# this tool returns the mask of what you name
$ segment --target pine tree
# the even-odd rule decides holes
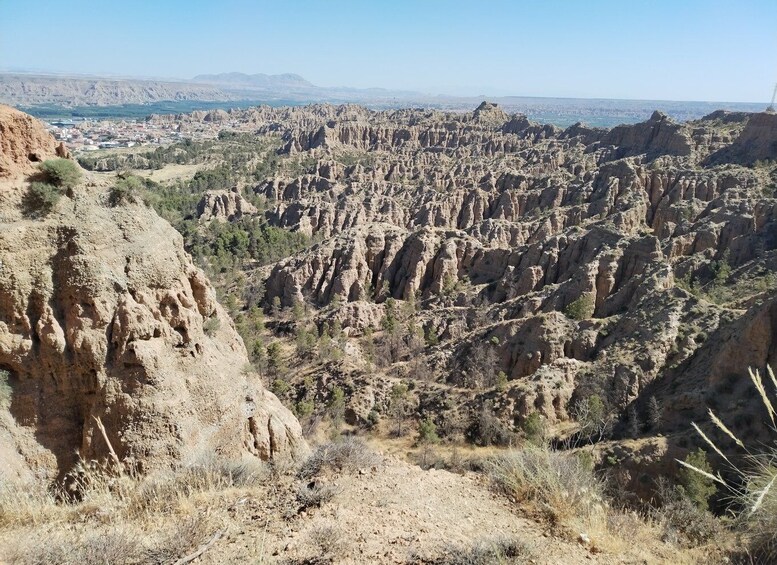
[[[641,431],[641,424],[638,413],[634,404],[629,407],[627,414],[627,430],[630,437],[635,438],[639,436]]]
[[[648,402],[647,417],[649,426],[652,431],[659,431],[662,423],[662,407],[654,395],[651,395]]]

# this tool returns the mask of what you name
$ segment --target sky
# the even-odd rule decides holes
[[[418,91],[431,94],[605,98],[747,102],[769,101],[777,78],[777,0],[438,0],[253,0],[0,0],[0,69],[146,77],[189,78],[199,74],[237,71],[247,73],[298,73],[318,86],[378,87]]]

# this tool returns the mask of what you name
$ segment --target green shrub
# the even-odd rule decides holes
[[[505,372],[500,370],[497,374],[496,379],[496,384],[495,386],[497,390],[501,392],[505,391],[508,387],[508,377]]]
[[[203,324],[203,329],[206,335],[213,337],[220,328],[221,323],[218,317],[214,316],[205,320]]]
[[[527,441],[530,443],[539,445],[545,442],[547,435],[547,427],[544,419],[539,412],[533,412],[524,419],[521,427],[525,435]]]
[[[721,522],[708,511],[700,508],[684,494],[680,487],[673,489],[666,489],[660,496],[662,503],[661,507],[652,512],[656,522],[662,526],[664,531],[664,538],[678,544],[693,547],[705,544],[720,534],[723,528]]]
[[[315,408],[314,400],[300,400],[296,405],[296,409],[295,411],[298,418],[302,419],[312,414]]]
[[[437,433],[437,426],[431,418],[427,418],[419,423],[419,429],[418,444],[434,444],[439,443],[440,439]]]
[[[109,189],[109,205],[116,206],[125,203],[139,203],[141,200],[141,195],[144,188],[143,180],[139,177],[134,175],[128,175],[118,179],[116,183]]]
[[[280,378],[276,378],[272,383],[270,389],[276,396],[280,396],[286,394],[290,389],[290,384],[285,380]]]
[[[24,198],[23,204],[26,214],[33,217],[43,217],[52,211],[61,197],[61,192],[57,187],[49,183],[37,182],[31,183],[27,193]]]
[[[564,311],[565,315],[570,318],[578,321],[587,320],[593,316],[595,308],[595,300],[593,294],[587,293],[582,295],[577,299],[569,304]]]
[[[373,429],[379,424],[380,420],[380,415],[377,411],[373,409],[368,413],[367,420],[367,425],[369,429]]]
[[[81,172],[76,163],[67,159],[57,158],[44,161],[40,166],[42,172],[48,182],[60,188],[71,188],[78,184],[81,179]]]

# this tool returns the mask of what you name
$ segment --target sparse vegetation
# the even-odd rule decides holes
[[[494,539],[482,540],[468,547],[463,547],[451,545],[442,556],[436,559],[422,561],[426,565],[491,565],[530,562],[535,556],[534,551],[520,540],[501,537]],[[416,563],[411,558],[410,563]]]
[[[267,480],[268,470],[260,461],[231,461],[211,453],[203,453],[170,472],[160,472],[141,477],[129,473],[118,475],[106,466],[91,462],[82,462],[72,474],[79,496],[74,500],[71,491],[59,490],[52,491],[39,484],[0,483],[0,527],[30,527],[37,534],[20,536],[6,546],[8,562],[21,564],[36,563],[90,564],[166,562],[181,558],[219,531],[219,521],[225,514],[210,502],[197,508],[191,506],[194,500],[228,489],[257,485]],[[110,514],[111,520],[101,519]]]
[[[206,319],[203,323],[203,332],[210,337],[214,337],[220,328],[221,324],[220,320],[217,316],[213,316]]]

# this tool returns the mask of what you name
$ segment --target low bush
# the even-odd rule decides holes
[[[333,499],[338,491],[334,485],[317,481],[310,482],[312,483],[300,485],[297,491],[297,500],[301,506],[301,510],[313,507],[320,507],[327,502]]]
[[[109,191],[109,204],[112,206],[129,203],[138,203],[141,201],[144,184],[142,179],[134,175],[127,175],[119,178]]]
[[[215,336],[221,326],[221,323],[218,317],[215,316],[208,318],[204,321],[203,326],[204,333],[208,336],[211,337]]]
[[[326,469],[344,472],[353,472],[379,465],[381,461],[380,456],[373,452],[360,438],[345,438],[334,442],[319,446],[301,466],[298,472],[298,476],[304,479],[314,477]]]
[[[23,200],[23,205],[26,215],[33,217],[41,217],[45,216],[51,212],[61,197],[61,193],[60,189],[53,185],[48,183],[38,182],[32,182]]]
[[[43,162],[40,166],[40,170],[48,182],[58,187],[65,189],[74,187],[81,181],[81,172],[77,164],[71,160],[60,158],[55,158]]]
[[[686,496],[677,491],[674,495],[665,500],[660,508],[653,512],[656,522],[663,527],[664,539],[676,545],[693,547],[704,544],[716,538],[723,530],[720,521],[707,510],[702,509]]]
[[[336,525],[323,523],[312,527],[308,532],[306,538],[306,544],[310,550],[312,555],[304,562],[312,564],[340,562],[347,552],[348,547],[348,543],[343,531]]]
[[[603,507],[603,486],[583,460],[572,454],[557,452],[542,446],[528,445],[520,450],[513,449],[489,461],[486,466],[487,472],[497,489],[518,502],[530,503],[553,523],[572,517],[585,518],[596,512],[600,512]]]

